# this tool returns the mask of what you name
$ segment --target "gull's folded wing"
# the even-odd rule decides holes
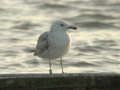
[[[43,58],[47,56],[45,55],[49,56],[47,55],[48,51],[48,32],[44,32],[46,33],[41,34],[37,42],[36,50],[35,51],[34,55],[37,56],[43,57]]]

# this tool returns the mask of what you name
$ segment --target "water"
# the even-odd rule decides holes
[[[1,0],[0,3],[0,72],[3,73],[48,73],[48,61],[41,59],[37,57],[33,56],[33,52],[32,52],[35,47],[38,36],[45,31],[49,30],[50,25],[52,20],[59,19],[63,19],[73,23],[78,26],[78,31],[71,31],[73,43],[72,48],[68,55],[64,56],[64,68],[65,72],[70,73],[74,72],[77,73],[84,73],[88,72],[93,73],[101,73],[108,72],[119,73],[120,65],[120,0],[58,0],[52,0],[48,2],[41,0]],[[59,59],[53,62],[53,72],[61,72],[59,63]]]

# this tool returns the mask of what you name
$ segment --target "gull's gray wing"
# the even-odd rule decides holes
[[[36,56],[43,57],[44,58],[48,56],[48,33],[50,32],[46,32],[42,34],[41,34],[37,42],[36,49],[34,55]]]

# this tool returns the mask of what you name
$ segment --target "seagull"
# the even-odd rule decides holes
[[[39,57],[45,59],[49,60],[49,74],[52,74],[52,60],[54,60],[58,58],[60,58],[60,63],[62,71],[62,73],[64,73],[63,66],[63,64],[62,57],[67,54],[70,49],[71,45],[71,41],[70,36],[68,32],[68,30],[73,29],[73,30],[78,29],[73,25],[69,24],[66,22],[61,20],[57,20],[53,22],[51,26],[50,31],[45,32],[39,36],[39,38],[37,42],[36,48],[34,54],[34,55]]]

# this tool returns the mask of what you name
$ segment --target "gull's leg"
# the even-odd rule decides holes
[[[52,75],[52,65],[50,55],[50,48],[48,46],[48,51],[49,63],[49,74]]]
[[[61,56],[60,61],[60,63],[63,75],[64,73],[63,66],[63,62],[61,61],[63,61]]]
[[[52,68],[51,59],[49,57],[49,74],[52,75]]]

